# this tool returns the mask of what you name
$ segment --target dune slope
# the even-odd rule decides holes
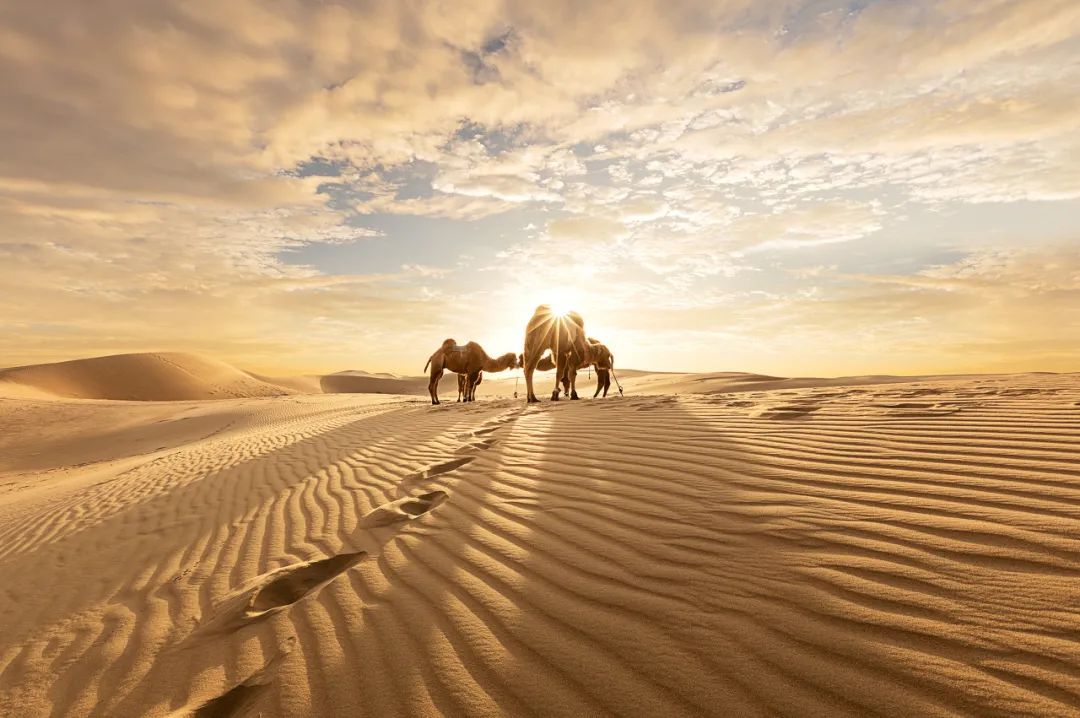
[[[247,372],[220,361],[197,355],[181,353],[136,353],[0,369],[0,397],[32,399],[67,398],[111,400],[166,401],[278,396],[290,394],[345,393],[411,395],[427,395],[427,377],[400,377],[389,374],[375,374],[359,371],[345,371],[332,374],[279,377]],[[453,384],[453,375],[445,375],[443,385],[447,393]]]
[[[655,395],[529,406],[512,399],[435,407],[346,395],[217,402],[211,411],[231,411],[228,427],[143,457],[119,456],[72,467],[60,451],[53,466],[22,470],[0,464],[0,572],[0,715],[154,716],[202,714],[330,715],[943,715],[1076,715],[1080,685],[1080,376],[1025,376],[699,395]]]
[[[91,399],[133,400],[193,400],[236,397],[277,396],[292,393],[291,389],[262,381],[225,363],[196,355],[180,353],[137,353],[116,355],[12,368],[0,370],[0,395],[4,395],[4,384],[9,385],[14,394],[28,389],[45,396]]]

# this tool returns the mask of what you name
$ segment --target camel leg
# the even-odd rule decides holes
[[[475,393],[476,387],[479,382],[479,372],[467,375],[465,392],[466,398],[465,400],[470,402],[475,401]]]
[[[603,382],[605,371],[601,369],[597,368],[597,385],[596,390],[594,393],[594,398],[596,398],[600,393],[603,387]]]
[[[458,396],[457,401],[462,403],[465,392],[465,375],[461,374],[457,375],[458,392]]]
[[[441,403],[438,397],[438,386],[443,374],[443,368],[439,367],[437,370],[433,365],[430,377],[429,386],[429,393],[431,397],[433,406]]]
[[[568,370],[569,395],[572,400],[578,400],[579,397],[576,391],[576,385],[577,371],[576,367],[571,366]]]
[[[524,364],[523,368],[527,391],[527,403],[538,403],[539,401],[534,392],[533,381],[533,374],[540,357],[538,355],[526,355],[524,358]]]
[[[559,401],[560,390],[562,382],[565,378],[568,371],[569,359],[569,355],[560,353],[556,358],[556,378],[555,387],[552,394],[552,401]]]

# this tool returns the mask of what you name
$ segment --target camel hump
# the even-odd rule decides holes
[[[441,347],[443,351],[453,351],[456,346],[456,340],[452,338],[448,338],[443,342]]]
[[[584,329],[584,319],[580,314],[575,311],[570,311],[565,315],[573,322],[583,329]]]

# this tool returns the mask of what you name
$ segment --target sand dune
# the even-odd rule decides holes
[[[197,355],[178,353],[140,353],[116,355],[0,370],[0,395],[33,395],[72,398],[125,400],[190,400],[282,395],[292,392],[284,387],[266,383],[225,363]]]
[[[693,373],[620,372],[620,376],[627,380],[622,383],[638,393],[665,393],[669,394],[696,393],[704,394],[763,391],[840,386],[855,386],[936,381],[953,381],[969,377],[954,375],[901,376],[879,375],[835,377],[781,377],[739,372]]]
[[[357,393],[415,395],[427,395],[427,377],[401,377],[386,373],[371,373],[353,370],[324,375],[288,376],[266,376],[242,370],[220,361],[197,355],[178,353],[138,353],[107,356],[46,364],[0,369],[0,397],[21,398],[67,398],[154,401],[198,400],[272,396],[300,393]],[[444,390],[452,391],[453,378],[444,378]]]
[[[0,400],[0,485],[0,714],[13,716],[346,715],[1077,715],[1080,688],[1080,375],[1023,375],[764,390],[771,378],[716,377],[700,384],[757,384],[751,390],[701,394],[648,394],[531,406],[510,399],[429,407],[423,401],[351,394],[244,399],[182,404]],[[117,441],[101,441],[100,433],[123,418]],[[13,457],[10,446],[44,446]]]
[[[369,374],[361,372],[341,372],[320,377],[320,390],[324,393],[354,393],[427,395],[428,377],[397,377],[381,374]],[[453,376],[444,377],[443,384],[444,390],[457,392]]]
[[[170,353],[146,353],[117,355],[57,363],[0,369],[0,397],[21,398],[67,398],[157,401],[220,399],[298,394],[346,393],[427,396],[428,377],[349,370],[323,375],[271,376],[248,372],[216,360],[192,354]],[[877,376],[826,378],[788,378],[736,372],[695,374],[618,369],[617,376],[626,389],[639,394],[721,393],[845,385],[880,384],[917,381],[956,380],[957,376]],[[478,396],[507,397],[525,392],[521,370],[486,375]],[[439,388],[443,398],[456,396],[455,375],[445,374]],[[580,375],[579,388],[583,395],[591,395],[596,381],[590,370]],[[554,372],[538,373],[541,386],[550,386]]]

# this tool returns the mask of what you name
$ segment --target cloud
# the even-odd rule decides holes
[[[1080,201],[1076,47],[1080,7],[1066,0],[911,1],[907,2],[637,0],[629,4],[489,2],[458,6],[186,0],[41,1],[0,6],[0,135],[8,139],[0,159],[0,279],[9,290],[0,302],[11,329],[0,347],[15,362],[147,346],[199,347],[266,362],[301,334],[309,351],[293,353],[295,362],[349,360],[377,335],[389,370],[421,332],[488,306],[485,302],[565,285],[595,298],[600,317],[632,334],[638,319],[706,343],[699,323],[734,323],[725,336],[757,344],[767,361],[781,361],[791,345],[774,330],[796,316],[795,336],[826,353],[851,326],[859,342],[887,336],[893,355],[913,362],[938,350],[919,335],[940,320],[970,348],[1006,347],[1048,308],[1064,311],[1078,257],[1049,248],[1077,238],[1038,225],[953,265],[941,258],[957,251],[953,236],[972,233],[958,207]],[[318,261],[295,267],[284,253],[311,244],[336,244],[332,279]],[[456,237],[422,266],[409,261],[427,241],[407,215]],[[794,262],[839,268],[825,272],[791,272]],[[921,218],[923,233],[903,235],[911,216]],[[981,320],[988,307],[1001,307],[996,321]],[[636,297],[655,308],[655,316],[639,311]]]
[[[861,204],[841,201],[816,203],[804,208],[797,208],[768,215],[754,215],[736,221],[731,225],[730,234],[741,245],[755,250],[784,249],[815,246],[853,241],[874,233],[881,229],[884,212],[878,203]]]
[[[458,194],[470,197],[489,197],[511,203],[534,202],[560,202],[559,195],[542,187],[526,178],[510,175],[485,175],[480,177],[464,177],[440,176],[433,184],[434,189],[449,194]]]

